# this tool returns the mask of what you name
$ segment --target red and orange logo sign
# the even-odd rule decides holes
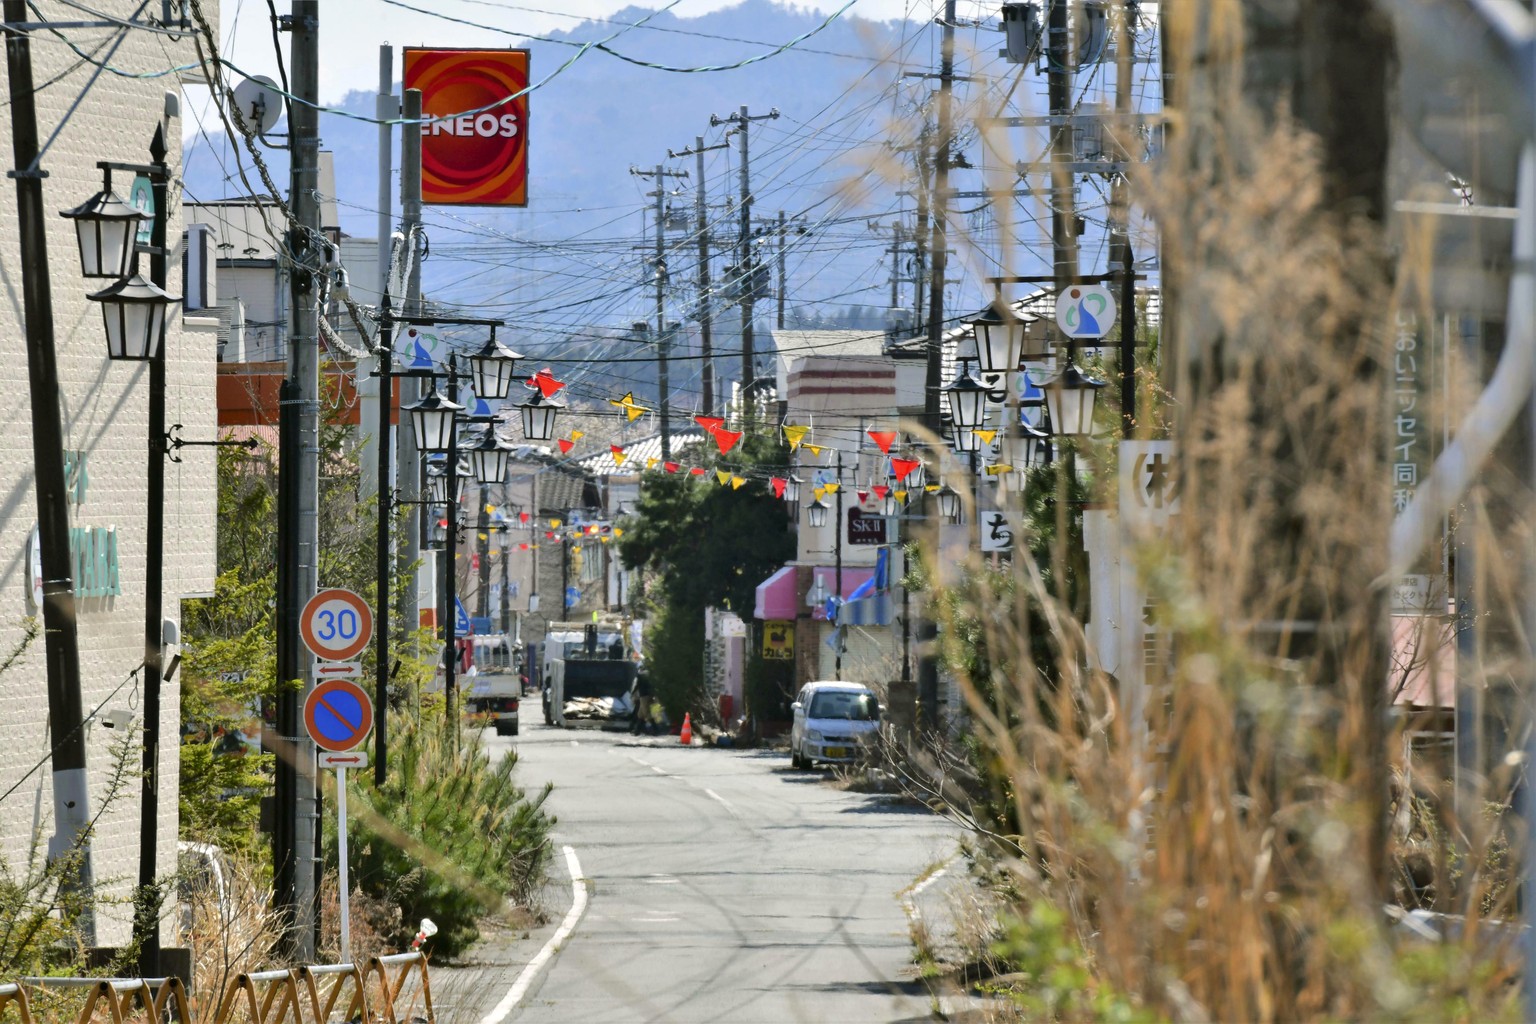
[[[424,116],[438,119],[422,125],[422,191],[424,203],[439,205],[527,205],[527,95],[517,96],[529,86],[529,52],[525,50],[461,50],[404,48],[404,88],[421,90]]]

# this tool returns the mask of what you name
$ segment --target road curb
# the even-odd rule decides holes
[[[525,967],[501,1001],[481,1019],[480,1024],[502,1024],[526,996],[533,983],[573,932],[589,901],[588,880],[583,876],[581,866],[573,848],[565,845],[562,849],[565,856],[573,890],[573,904],[559,927],[538,953]]]

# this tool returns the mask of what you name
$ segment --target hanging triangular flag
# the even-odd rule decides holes
[[[908,492],[905,490],[898,490],[894,492],[893,497],[899,502],[905,504],[908,497]]]
[[[559,529],[562,524],[562,520],[558,519],[551,519],[549,521],[551,529]]]
[[[689,471],[689,475],[699,476],[703,476],[706,471],[703,467],[691,467]]]
[[[770,478],[770,484],[775,498],[782,498],[787,484],[787,479],[775,476]]]
[[[719,427],[713,433],[721,454],[726,454],[733,448],[742,435],[740,431],[732,431]]]
[[[993,476],[1013,471],[1013,467],[1008,464],[999,463],[999,464],[984,467],[986,474]]]
[[[708,433],[712,433],[724,425],[724,418],[718,417],[701,415],[695,417],[696,423]]]
[[[789,444],[792,452],[798,448],[809,430],[809,426],[786,424],[782,428],[785,437]]]
[[[611,445],[610,450],[616,466],[622,467],[627,456],[623,448],[616,445]]]
[[[646,466],[647,470],[652,470],[659,464],[660,460],[655,457],[648,457]]]
[[[562,453],[569,453],[573,448],[575,444],[574,440],[566,438],[560,438],[557,442],[558,446]]]
[[[729,479],[733,490],[739,489],[746,482],[745,478],[738,476],[733,476]]]
[[[804,446],[813,456],[819,457],[822,451],[824,446],[805,443]]]
[[[551,531],[546,531],[546,539],[555,540],[557,535],[552,529]]]
[[[996,437],[998,432],[996,428],[986,429],[977,428],[973,432],[983,443],[988,445],[992,444]]]
[[[538,388],[545,399],[552,398],[561,388],[565,386],[563,382],[555,379],[550,369],[546,368],[535,373],[528,381],[528,386]]]
[[[867,490],[858,490],[856,493],[860,504],[863,504],[867,502],[870,492]]]
[[[898,481],[904,481],[915,470],[921,465],[921,460],[897,458],[892,458],[891,463],[893,473]]]
[[[825,486],[818,486],[813,489],[814,498],[818,501],[822,500],[825,496],[827,492]]]
[[[619,400],[609,400],[610,404],[615,406],[624,411],[627,416],[628,422],[632,422],[641,415],[650,410],[637,404],[634,399],[632,392],[628,392]]]
[[[732,475],[728,471],[716,469],[715,472],[719,484],[723,485],[730,481]]]
[[[573,442],[579,440],[585,436],[584,432],[579,430],[574,430],[570,432],[570,437]]]
[[[836,482],[829,482],[824,485],[824,489],[826,493],[835,493],[840,489],[840,484]]]
[[[897,439],[897,432],[893,431],[882,431],[870,430],[866,433],[876,444],[880,449],[883,454],[888,454],[890,449]]]
[[[521,523],[527,523],[530,518],[530,513],[526,511],[519,511],[519,519]]]
[[[890,491],[889,487],[885,485],[875,485],[872,489],[877,498],[883,500]]]
[[[623,529],[619,527],[614,527],[611,534],[615,537],[622,537],[624,533]]]
[[[519,543],[519,551],[527,551],[529,548],[529,543]]]
[[[678,473],[681,467],[679,463],[671,461],[663,462],[664,471],[668,473]]]
[[[924,489],[925,493],[935,493],[942,489],[942,485],[935,483],[924,484]]]

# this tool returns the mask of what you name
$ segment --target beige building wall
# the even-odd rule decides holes
[[[143,691],[133,677],[144,655],[147,367],[108,361],[99,307],[84,297],[104,284],[82,280],[73,228],[57,212],[78,205],[102,187],[96,160],[148,163],[147,147],[165,108],[164,93],[181,91],[177,74],[141,80],[103,72],[43,158],[47,263],[52,289],[65,449],[81,454],[88,477],[70,511],[72,527],[96,527],[115,534],[121,593],[79,602],[79,637],[83,700],[86,712],[141,709]],[[19,644],[27,618],[35,614],[28,554],[37,516],[21,273],[37,256],[20,252],[15,187],[8,181],[0,189],[0,546],[0,651]],[[0,676],[0,794],[0,853],[13,876],[25,873],[33,850],[45,848],[52,829],[46,672],[41,638]],[[180,596],[211,591],[215,560],[214,450],[192,448],[166,467],[165,615],[178,621]],[[100,907],[98,942],[117,945],[128,939],[130,914],[126,904],[138,870],[140,800],[136,777],[117,800],[104,808],[101,797],[112,763],[111,744],[125,734],[90,725],[87,744],[93,813],[99,813],[93,850],[95,876],[105,901]],[[215,320],[184,324],[179,308],[168,321],[166,422],[183,424],[186,439],[211,439],[215,432]],[[32,47],[37,102],[40,137],[51,136],[95,69],[56,39],[41,32]],[[162,875],[175,871],[176,861],[179,701],[174,683],[163,689],[157,862]],[[112,57],[113,67],[140,74],[196,61],[190,39],[130,30]],[[172,183],[168,236],[173,244],[168,291],[181,295],[181,193]],[[45,20],[80,21],[81,11],[45,0],[36,9]],[[13,106],[0,111],[0,152],[10,170]],[[91,48],[114,29],[62,29],[79,46]],[[181,122],[172,120],[167,132],[172,170],[181,167]],[[125,19],[137,5],[102,0],[93,6]],[[132,177],[118,174],[113,183],[125,194]],[[140,756],[135,746],[130,758],[136,773]]]

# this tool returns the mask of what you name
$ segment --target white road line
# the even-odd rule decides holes
[[[717,801],[729,809],[733,806],[730,802],[711,789],[705,788],[703,791],[711,798]]]
[[[570,741],[570,746],[575,747],[579,747],[579,742],[574,740]]]
[[[651,769],[659,774],[666,775],[667,773],[666,771],[658,766],[650,765]]]
[[[563,851],[565,855],[573,889],[573,905],[557,930],[534,958],[525,967],[501,1001],[481,1020],[479,1024],[502,1024],[521,1001],[538,975],[554,956],[563,942],[570,936],[588,904],[588,891],[578,859],[572,847],[564,846]]]

